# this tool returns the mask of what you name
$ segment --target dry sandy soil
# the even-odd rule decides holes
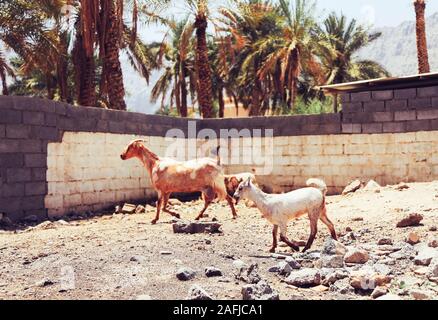
[[[146,213],[137,215],[109,214],[88,218],[67,220],[63,223],[45,223],[34,226],[25,226],[16,231],[0,230],[0,299],[136,299],[142,296],[149,296],[153,299],[185,299],[191,286],[198,283],[216,299],[241,299],[243,283],[235,280],[233,260],[239,259],[248,264],[258,263],[260,275],[279,293],[281,299],[370,299],[369,294],[348,293],[344,294],[334,291],[319,292],[313,288],[298,288],[285,284],[277,274],[269,273],[268,269],[279,262],[268,253],[271,242],[271,226],[262,219],[259,210],[238,205],[239,220],[232,220],[230,210],[223,203],[213,205],[208,212],[210,221],[214,216],[222,225],[222,234],[197,234],[193,235],[173,234],[171,217],[164,214],[159,224],[151,225],[154,207],[148,206]],[[393,187],[382,188],[380,193],[360,191],[352,195],[328,197],[328,212],[340,234],[345,236],[347,227],[354,231],[357,240],[348,243],[357,246],[366,244],[375,245],[380,238],[389,238],[395,242],[404,242],[409,232],[416,232],[424,244],[438,235],[433,227],[438,225],[438,182],[430,183],[409,184],[409,189],[400,191]],[[413,299],[408,290],[426,290],[428,298],[437,298],[438,287],[422,276],[413,274],[419,267],[409,260],[390,267],[394,278],[390,290],[404,299]],[[308,240],[309,226],[307,219],[291,222],[289,234],[292,239]],[[173,206],[185,219],[193,219],[203,205],[198,201]],[[410,213],[418,213],[424,216],[421,227],[398,229],[395,224]],[[189,267],[197,271],[196,279],[182,283],[175,277],[179,267]],[[312,250],[321,250],[329,232],[321,223],[317,240]],[[220,278],[207,278],[204,274],[204,269],[211,266],[221,269],[224,275]],[[280,247],[278,252],[292,254],[289,248]]]

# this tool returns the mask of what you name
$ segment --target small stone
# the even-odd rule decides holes
[[[431,278],[438,278],[438,256],[431,261],[428,272],[428,276]]]
[[[363,189],[363,191],[374,192],[376,192],[381,191],[381,187],[376,181],[372,180],[371,179]]]
[[[251,264],[249,267],[245,266],[239,269],[237,273],[235,275],[236,280],[242,281],[251,284],[256,284],[261,281],[261,277],[258,273],[258,265],[256,264]]]
[[[358,272],[358,273],[352,275],[350,279],[350,285],[354,288],[360,290],[368,291],[373,290],[377,287],[386,285],[391,283],[391,278],[388,276],[386,276],[378,274],[370,274]]]
[[[217,268],[213,267],[209,267],[205,269],[205,275],[210,278],[213,277],[221,277],[223,274],[221,270]]]
[[[401,191],[410,189],[409,185],[405,184],[407,183],[401,182],[399,185],[395,186],[395,188],[397,191]]]
[[[373,299],[377,299],[381,297],[386,295],[389,291],[388,288],[380,286],[378,287],[376,287],[372,293],[371,296]]]
[[[346,230],[346,232],[353,232],[353,229],[351,227],[347,227]]]
[[[232,263],[234,267],[235,268],[239,270],[240,270],[246,267],[246,264],[241,260],[234,260],[236,261],[232,261],[234,262]]]
[[[422,247],[419,251],[417,256],[415,257],[414,262],[416,265],[425,266],[429,266],[434,258],[438,257],[438,250],[434,248],[426,247]]]
[[[428,246],[432,248],[438,248],[438,239],[433,239],[428,242]]]
[[[70,223],[64,220],[59,220],[55,222],[57,223],[55,224],[58,224],[64,226],[68,226],[69,224]]]
[[[293,269],[297,270],[301,269],[301,267],[300,263],[299,263],[292,257],[287,257],[285,260],[285,262],[289,264],[292,268]]]
[[[132,262],[136,262],[141,263],[145,261],[146,259],[145,257],[141,256],[134,256],[130,258],[131,263]]]
[[[173,229],[174,233],[179,234],[190,234],[211,233],[220,233],[220,229],[222,225],[216,222],[198,222],[190,223],[181,221],[177,221],[177,222],[173,224]]]
[[[244,301],[268,301],[279,300],[279,294],[273,290],[267,282],[263,280],[256,284],[247,285],[242,288],[242,297]]]
[[[320,259],[317,263],[316,265],[320,268],[343,268],[344,266],[344,256],[342,255],[329,255],[323,254]]]
[[[189,268],[183,268],[185,267],[178,269],[177,273],[176,274],[177,279],[181,281],[188,281],[194,279],[196,275],[196,272],[193,270]]]
[[[420,237],[415,233],[413,232],[409,234],[406,240],[406,242],[412,245],[415,245],[420,243],[421,242]]]
[[[189,290],[187,300],[198,301],[200,301],[213,300],[212,296],[208,293],[201,287],[197,285],[193,285]]]
[[[427,275],[429,271],[429,268],[427,267],[421,267],[423,268],[416,269],[414,272],[416,275],[423,276]]]
[[[336,269],[338,270],[333,270],[333,271],[326,274],[322,282],[323,285],[330,286],[334,284],[338,281],[343,279],[348,278],[349,274],[347,270],[341,269]]]
[[[356,192],[358,190],[362,187],[362,182],[360,180],[356,180],[352,182],[343,190],[342,195],[345,195]]]
[[[367,251],[355,248],[349,250],[346,254],[344,259],[345,263],[360,264],[365,264],[369,259],[369,255]]]
[[[124,204],[124,205],[121,210],[121,213],[127,214],[131,214],[135,213],[136,209],[136,206],[132,204]]]
[[[324,244],[324,248],[323,249],[322,254],[329,255],[345,255],[347,251],[347,247],[343,244],[331,238],[327,238],[327,239]]]
[[[393,244],[393,243],[392,239],[388,238],[383,238],[379,240],[378,243],[379,246],[389,245],[392,246]]]
[[[350,280],[347,278],[345,278],[338,281],[330,286],[330,290],[331,292],[335,292],[343,295],[352,294],[354,293],[354,289],[350,284]]]
[[[278,273],[280,272],[280,268],[277,264],[277,266],[270,267],[268,270],[269,273]]]
[[[284,261],[279,263],[279,274],[283,276],[289,276],[293,269],[292,268],[288,263]]]
[[[436,232],[438,229],[436,226],[431,226],[433,227],[430,227],[429,231],[434,232]]]
[[[46,287],[54,285],[54,282],[48,279],[43,279],[45,280],[39,281],[35,284],[35,286],[40,287]]]
[[[153,300],[151,296],[149,295],[140,295],[136,297],[136,300],[141,301],[149,301]]]
[[[423,292],[419,290],[412,290],[411,289],[410,294],[415,300],[430,300],[430,296],[424,292]]]
[[[321,276],[319,270],[318,270],[307,268],[308,269],[303,269],[298,271],[294,271],[286,278],[285,282],[288,284],[298,287],[310,287],[317,286],[321,284]]]
[[[140,205],[136,207],[135,213],[137,214],[141,214],[146,212],[146,208],[144,206]]]
[[[173,253],[174,252],[168,251],[160,251],[160,255],[172,255]]]
[[[397,223],[397,227],[399,228],[403,228],[410,227],[419,226],[421,222],[424,218],[422,215],[415,213],[414,214],[410,214],[410,215],[399,222]]]

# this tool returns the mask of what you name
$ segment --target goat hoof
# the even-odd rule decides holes
[[[154,220],[150,223],[153,225],[157,225],[156,224],[158,220]]]
[[[269,252],[271,253],[275,253],[276,251],[275,247],[274,249],[273,247],[272,250],[271,248]]]
[[[175,214],[174,216],[175,218],[179,219],[182,217],[178,214]]]

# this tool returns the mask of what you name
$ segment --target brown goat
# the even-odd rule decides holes
[[[152,185],[158,194],[157,209],[156,217],[151,224],[156,224],[159,219],[161,209],[175,217],[180,218],[179,214],[172,212],[167,209],[168,202],[172,193],[187,193],[202,192],[205,205],[196,220],[201,219],[206,210],[216,197],[222,200],[226,199],[232,211],[233,218],[238,218],[234,207],[233,200],[227,193],[222,169],[214,159],[207,158],[194,160],[183,162],[179,162],[172,159],[161,158],[152,152],[143,145],[144,140],[135,140],[130,143],[121,155],[121,160],[128,160],[134,158],[138,158],[148,171],[151,179]]]

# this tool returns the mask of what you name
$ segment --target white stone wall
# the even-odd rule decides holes
[[[402,181],[409,182],[432,181],[438,179],[438,131],[426,132],[370,135],[366,134],[287,137],[277,137],[272,140],[257,140],[261,145],[262,155],[268,163],[256,164],[243,162],[253,150],[252,140],[247,138],[233,139],[228,149],[230,165],[223,159],[226,173],[236,173],[256,170],[258,181],[269,190],[276,193],[288,191],[304,186],[307,179],[313,177],[324,179],[332,192],[340,192],[353,179],[373,179],[383,185],[396,184]],[[50,216],[60,216],[73,212],[97,211],[120,202],[146,199],[155,195],[147,173],[138,160],[121,161],[120,155],[131,140],[141,138],[147,141],[146,145],[160,156],[164,156],[170,150],[169,146],[182,146],[184,151],[177,158],[181,160],[187,157],[187,149],[196,145],[198,149],[206,143],[199,141],[192,145],[185,140],[169,141],[160,137],[141,137],[121,134],[83,133],[65,132],[62,143],[50,143],[48,147],[48,169],[47,173],[48,191],[45,202]]]

